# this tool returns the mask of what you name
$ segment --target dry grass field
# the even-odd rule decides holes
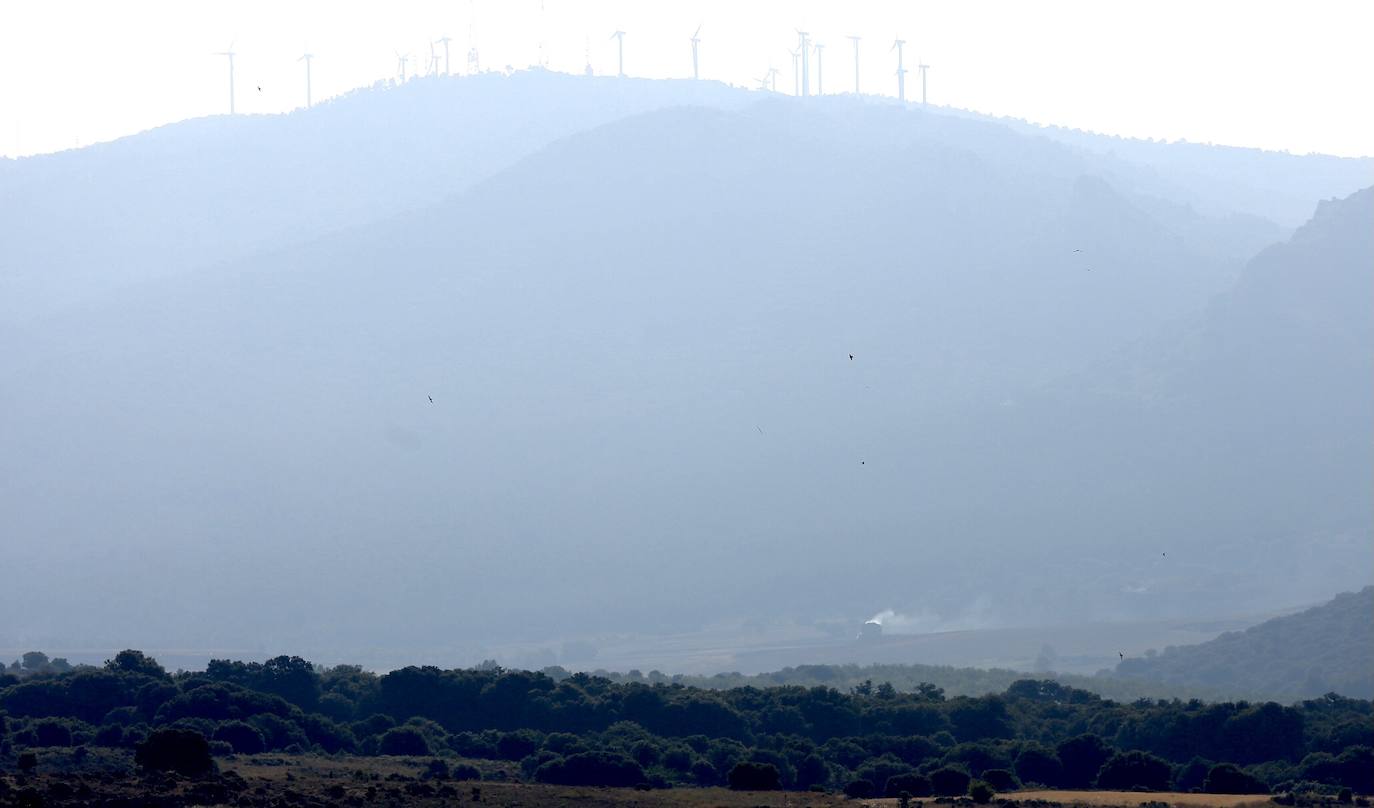
[[[1036,790],[999,795],[999,799],[1022,801],[1040,800],[1071,805],[1136,808],[1143,803],[1166,803],[1172,806],[1185,806],[1191,808],[1236,808],[1243,805],[1264,805],[1270,802],[1268,797],[1261,795],[1238,795],[1161,792],[1147,793],[1137,792]]]

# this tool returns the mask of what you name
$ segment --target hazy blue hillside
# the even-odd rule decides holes
[[[287,115],[212,117],[174,124],[107,144],[0,164],[0,322],[29,322],[74,304],[97,301],[112,288],[202,268],[424,207],[464,190],[561,137],[638,113],[682,104],[734,110],[768,96],[711,82],[622,80],[528,71],[510,75],[416,79],[397,87],[378,86]],[[1370,162],[1185,145],[1161,146],[1084,133],[1027,127],[1014,121],[986,122],[956,130],[973,138],[966,146],[990,159],[989,145],[1010,147],[1001,157],[1037,161],[1052,137],[1068,140],[1079,171],[1109,180],[1193,246],[1223,258],[1248,257],[1258,244],[1281,235],[1269,217],[1293,226],[1317,198],[1344,194],[1370,183]],[[897,116],[883,123],[908,131],[913,116]],[[865,105],[898,110],[891,101],[867,98]],[[1220,221],[1199,219],[1188,205]],[[1265,177],[1262,188],[1249,187],[1255,176]],[[1006,137],[1018,126],[1026,137]]]
[[[667,632],[750,614],[810,620],[897,611],[920,628],[1230,612],[1312,600],[1366,581],[1370,487],[1361,382],[1338,376],[1374,349],[1354,339],[1369,320],[1348,294],[1368,280],[1369,234],[1318,224],[1361,200],[1332,205],[1288,245],[1265,253],[1322,263],[1310,273],[1278,272],[1311,311],[1267,331],[1259,258],[1228,300],[1203,319],[1207,299],[1231,286],[1242,262],[1203,243],[1259,244],[1268,228],[1171,209],[1103,180],[1083,152],[998,125],[844,100],[805,106],[779,99],[738,109],[674,108],[627,118],[555,142],[439,206],[205,271],[125,288],[86,308],[14,335],[0,359],[0,455],[22,470],[0,494],[0,564],[27,571],[0,590],[0,610],[35,641],[218,644],[309,652],[387,646],[456,661],[480,658],[485,643],[626,631]],[[1190,321],[1221,329],[1226,305],[1261,334],[1174,341],[1156,364],[1137,364],[1128,350]],[[1255,385],[1284,387],[1285,395],[1254,396]],[[1116,389],[1144,375],[1147,393]]]
[[[463,190],[556,139],[633,113],[680,104],[733,107],[751,100],[748,92],[709,82],[595,80],[539,71],[463,78],[422,77],[398,86],[367,89],[287,115],[212,117],[181,122],[106,144],[18,161],[0,161],[0,241],[5,244],[0,274],[0,320],[29,320],[74,302],[91,302],[117,286],[216,264],[429,205]]]
[[[1201,645],[1165,648],[1162,654],[1123,661],[1116,670],[1120,677],[1175,685],[1248,690],[1281,700],[1312,698],[1331,692],[1354,698],[1372,698],[1374,690],[1374,587],[1367,587],[1357,593],[1343,593],[1327,604],[1290,616],[1273,619],[1242,632],[1229,632]]]

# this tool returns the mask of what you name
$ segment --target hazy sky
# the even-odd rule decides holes
[[[753,87],[770,66],[779,68],[778,90],[791,93],[795,26],[807,29],[822,44],[825,92],[853,91],[854,57],[849,35],[860,35],[862,92],[896,95],[894,37],[907,40],[906,63],[929,62],[929,97],[934,103],[1123,135],[1354,155],[1374,155],[1374,106],[1368,102],[1368,78],[1374,75],[1374,4],[1365,0],[1302,3],[1241,0],[1114,2],[1099,0],[971,2],[967,0],[810,2],[587,0],[437,0],[383,3],[269,0],[146,1],[0,0],[0,153],[11,156],[47,152],[113,138],[181,119],[225,112],[228,104],[226,59],[211,54],[234,48],[239,113],[278,113],[304,104],[304,68],[296,59],[308,48],[314,55],[313,84],[315,101],[397,75],[397,52],[411,54],[410,71],[429,59],[431,40],[449,35],[453,72],[466,72],[469,45],[477,47],[482,69],[523,68],[542,60],[552,70],[581,73],[588,61],[597,74],[615,73],[616,51],[609,33],[623,28],[627,74],[648,77],[691,76],[690,34],[700,24],[702,77]],[[919,98],[919,76],[908,77],[908,98]]]

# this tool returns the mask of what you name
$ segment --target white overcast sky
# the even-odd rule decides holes
[[[523,68],[542,60],[553,70],[581,73],[588,60],[598,74],[614,73],[616,55],[610,32],[623,28],[627,74],[646,77],[690,77],[690,34],[700,24],[702,77],[752,87],[770,66],[779,68],[778,91],[792,91],[791,48],[801,27],[824,45],[825,92],[853,91],[854,61],[849,35],[860,35],[862,92],[896,96],[894,37],[907,40],[907,66],[928,62],[930,103],[1121,135],[1347,155],[1374,155],[1374,2],[1223,0],[1112,2],[1108,0],[859,0],[822,2],[590,0],[421,0],[384,3],[312,0],[129,0],[0,0],[0,154],[14,156],[54,151],[114,138],[174,121],[228,111],[227,66],[215,51],[236,50],[237,108],[240,113],[274,113],[304,105],[304,69],[296,60],[307,47],[314,55],[313,84],[316,101],[396,75],[397,51],[412,54],[411,66],[428,59],[431,40],[451,36],[452,70],[466,73],[468,47],[477,47],[483,69]],[[908,78],[908,98],[919,98],[919,78]]]

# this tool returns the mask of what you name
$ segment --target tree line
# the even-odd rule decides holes
[[[144,749],[161,733],[194,733],[213,755],[277,752],[434,757],[446,767],[461,760],[509,760],[530,781],[599,785],[724,785],[922,795],[988,794],[1028,786],[1264,793],[1348,788],[1359,794],[1374,791],[1374,703],[1333,695],[1294,704],[1139,699],[1125,704],[1049,680],[1017,680],[1000,694],[948,697],[940,687],[924,683],[905,693],[887,683],[862,682],[845,690],[823,686],[742,687],[712,690],[671,683],[619,682],[582,673],[559,677],[491,665],[470,669],[408,667],[379,675],[348,665],[320,668],[299,657],[280,656],[262,663],[214,659],[203,671],[169,673],[152,658],[129,649],[98,667],[33,672],[23,678],[0,672],[0,761],[36,747],[104,746]]]

